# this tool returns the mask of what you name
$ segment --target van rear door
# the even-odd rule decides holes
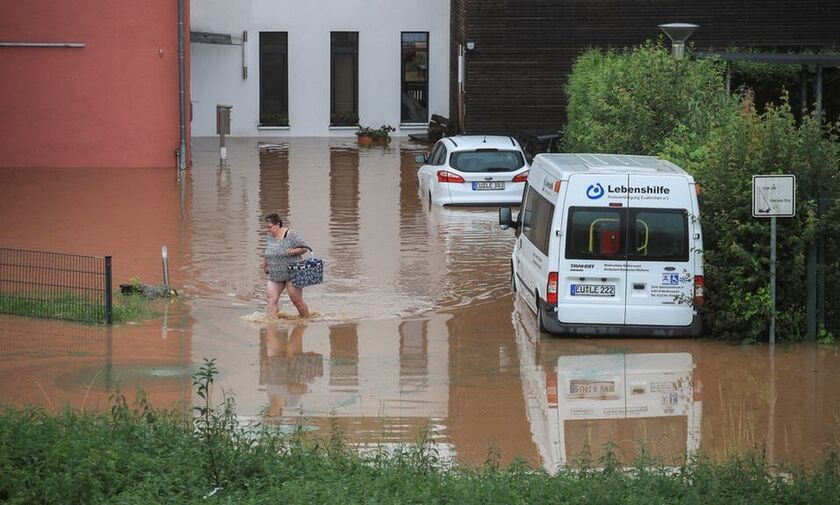
[[[628,249],[626,307],[626,325],[688,326],[692,323],[693,313],[692,300],[695,269],[695,255],[690,249],[691,212],[693,188],[685,177],[674,175],[636,175],[630,174],[628,188]]]
[[[565,203],[563,221],[564,226],[559,257],[558,318],[562,323],[625,324],[626,260],[627,225],[626,220],[627,194],[614,189],[627,187],[629,177],[625,174],[607,173],[583,173],[570,175]]]

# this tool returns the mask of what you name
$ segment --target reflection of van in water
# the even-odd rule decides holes
[[[520,374],[530,431],[544,468],[551,473],[575,463],[588,452],[591,464],[597,466],[610,443],[622,467],[631,465],[644,448],[648,456],[669,467],[679,467],[699,451],[701,440],[702,408],[701,385],[694,373],[695,361],[689,352],[615,353],[615,347],[596,340],[544,339],[526,316],[525,301],[515,300],[512,319],[520,362]]]
[[[689,353],[665,353],[661,354],[628,354],[573,356],[558,357],[556,379],[558,436],[556,447],[556,465],[563,466],[584,451],[584,443],[588,443],[594,460],[600,458],[608,442],[616,445],[624,464],[631,464],[638,451],[637,444],[643,443],[650,456],[667,465],[680,466],[699,449],[701,408],[695,397],[693,383],[693,360]]]
[[[699,222],[698,187],[691,176],[672,163],[650,156],[595,154],[540,154],[535,157],[528,178],[517,220],[513,222],[510,207],[499,210],[500,226],[515,228],[517,237],[512,255],[511,268],[512,287],[537,314],[540,329],[553,333],[604,334],[638,336],[697,336],[702,325],[695,307],[703,303],[703,283],[702,235]]]

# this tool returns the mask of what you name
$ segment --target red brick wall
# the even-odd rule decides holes
[[[81,0],[77,2],[56,2],[48,0],[30,0],[26,2],[0,2],[0,39],[4,42],[82,42],[85,48],[0,48],[0,166],[24,167],[131,166],[175,166],[175,150],[179,142],[178,78],[178,33],[177,0],[147,0],[140,2],[101,0]],[[185,33],[189,33],[189,16],[185,20]],[[189,0],[184,1],[188,13]]]

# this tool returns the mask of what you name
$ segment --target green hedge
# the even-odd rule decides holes
[[[840,210],[836,205],[818,217],[816,211],[817,197],[840,197],[840,151],[836,125],[822,125],[809,115],[798,124],[784,94],[777,105],[767,104],[762,112],[757,111],[750,91],[735,95],[726,95],[722,64],[707,60],[674,60],[664,48],[650,43],[620,52],[590,50],[578,59],[566,89],[569,101],[566,150],[573,152],[606,152],[660,155],[685,168],[702,185],[701,218],[704,233],[706,286],[709,295],[703,313],[709,336],[752,341],[766,336],[770,311],[769,280],[769,221],[751,217],[751,179],[754,174],[795,174],[797,178],[797,206],[795,218],[779,219],[778,235],[777,334],[780,339],[802,340],[805,330],[806,261],[808,248],[819,235],[825,238],[825,257],[834,264],[840,255]],[[826,287],[840,286],[837,268],[826,268]]]
[[[568,123],[565,132],[566,149],[571,152],[655,153],[675,128],[697,114],[703,114],[710,106],[721,107],[727,100],[724,82],[720,75],[721,65],[711,61],[674,60],[663,48],[649,44],[626,52],[590,50],[579,57],[574,66],[567,85],[568,103],[567,111]]]

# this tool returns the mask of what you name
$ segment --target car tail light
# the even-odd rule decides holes
[[[549,272],[547,285],[546,292],[546,302],[550,304],[557,304],[558,300],[558,272]]]
[[[693,300],[694,306],[698,307],[703,305],[705,300],[704,293],[704,277],[699,275],[694,277],[694,295]]]
[[[438,170],[437,173],[437,178],[438,182],[445,183],[463,183],[465,182],[464,178],[456,174],[443,170]]]
[[[702,191],[702,188],[700,183],[695,183],[695,192],[697,196],[700,196]]]
[[[528,177],[529,171],[526,171],[519,174],[514,177],[512,182],[516,183],[525,182],[526,182]]]
[[[547,370],[546,373],[546,390],[547,400],[549,407],[557,407],[558,401],[558,393],[557,386],[558,384],[556,371],[552,370]]]

